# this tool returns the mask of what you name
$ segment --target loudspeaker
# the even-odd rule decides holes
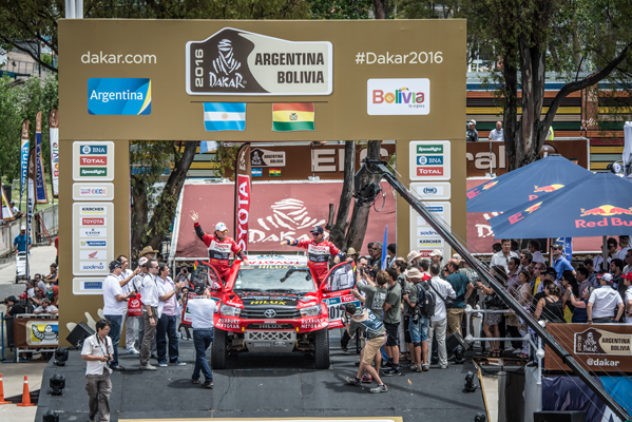
[[[586,415],[584,411],[574,410],[567,410],[565,411],[546,411],[534,412],[534,422],[586,422]]]
[[[76,348],[81,346],[84,339],[94,334],[96,332],[90,328],[87,324],[81,322],[72,330],[66,338],[66,340]]]

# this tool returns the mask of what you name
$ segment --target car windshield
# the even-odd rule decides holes
[[[299,268],[288,266],[276,266],[266,268],[256,267],[240,269],[234,285],[234,290],[243,290],[272,291],[279,292],[286,291],[294,293],[301,292],[299,293],[315,292],[315,286],[308,268]]]

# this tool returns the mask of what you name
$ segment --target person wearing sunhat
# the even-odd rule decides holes
[[[149,260],[151,259],[155,259],[156,255],[159,251],[154,249],[149,244],[142,249],[141,250],[138,255],[139,258],[144,257]]]
[[[328,270],[328,261],[330,256],[334,256],[334,264],[338,264],[343,256],[340,250],[331,242],[324,239],[324,230],[322,226],[314,226],[310,232],[313,240],[308,240],[298,241],[300,240],[287,239],[281,242],[281,245],[288,245],[306,249],[308,253],[308,266],[312,271],[319,286],[323,283]]]
[[[419,263],[422,257],[422,255],[419,251],[415,250],[413,250],[408,253],[407,258],[408,267],[410,268],[415,267],[419,268]]]
[[[228,236],[228,227],[222,222],[218,222],[215,226],[214,234],[211,235],[204,232],[201,227],[199,221],[199,217],[196,211],[191,211],[191,219],[193,220],[195,232],[200,239],[204,242],[208,249],[210,263],[217,271],[222,280],[226,282],[230,273],[230,255],[231,251],[237,257],[242,260],[242,265],[247,265],[247,259],[245,253],[237,244],[234,239]]]

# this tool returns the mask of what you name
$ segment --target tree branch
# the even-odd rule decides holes
[[[626,57],[629,51],[632,47],[632,41],[624,47],[618,55],[603,68],[597,72],[592,74],[581,80],[568,83],[561,88],[553,100],[550,106],[543,123],[541,133],[546,133],[546,132],[552,123],[562,99],[573,92],[592,86],[608,76]]]
[[[58,69],[44,62],[36,56],[36,54],[29,49],[21,46],[12,40],[0,34],[0,40],[6,43],[11,45],[18,50],[26,53],[32,58],[39,64],[44,67],[54,72],[58,72]]]

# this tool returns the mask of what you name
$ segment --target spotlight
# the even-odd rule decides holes
[[[486,415],[483,413],[479,413],[475,416],[474,421],[477,422],[486,422]]]
[[[465,350],[463,346],[459,344],[454,350],[454,362],[457,364],[461,364],[465,362],[465,357],[464,359],[465,351]]]
[[[54,364],[57,366],[65,366],[65,362],[68,360],[68,349],[63,347],[59,347],[55,350],[54,355]]]
[[[478,386],[475,384],[474,379],[475,381],[475,376],[473,372],[472,371],[468,371],[465,378],[465,383],[463,391],[468,393],[475,392]]]
[[[49,381],[49,386],[50,388],[49,393],[52,395],[62,395],[62,391],[65,387],[65,378],[63,375],[59,374],[54,374]]]
[[[42,422],[59,422],[59,415],[54,411],[47,411],[43,416]]]

